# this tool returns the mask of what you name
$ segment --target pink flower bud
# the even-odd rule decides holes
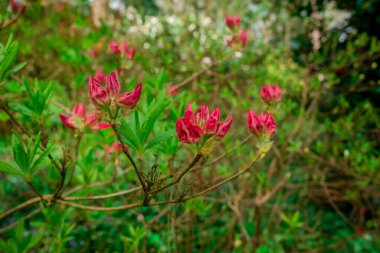
[[[263,101],[263,102],[272,104],[273,103],[278,102],[281,100],[282,94],[281,89],[276,85],[267,85],[263,87],[262,87],[260,92],[261,98]]]
[[[83,104],[78,104],[74,106],[72,112],[73,116],[75,116],[81,119],[84,119],[86,116],[86,112],[85,105]]]
[[[109,46],[113,53],[116,54],[120,54],[121,51],[118,45],[115,41],[110,41]]]
[[[204,105],[199,107],[195,115],[195,123],[203,129],[205,128],[207,120],[208,120],[209,116],[209,109],[207,105]]]
[[[240,16],[226,16],[225,19],[226,24],[230,29],[234,29],[239,27],[241,23],[241,21]]]
[[[105,145],[105,149],[107,154],[115,153],[116,154],[121,153],[123,152],[122,145],[118,142],[113,142],[111,146],[107,145]],[[125,144],[125,148],[128,149],[128,148]]]
[[[232,117],[230,117],[224,122],[218,123],[217,130],[215,135],[214,138],[219,141],[222,140],[229,130],[231,126],[232,122]]]
[[[128,48],[126,41],[124,41],[120,44],[119,49],[121,52],[125,52],[129,49]]]
[[[101,71],[97,71],[95,75],[96,80],[100,83],[104,82],[105,80],[106,75],[102,72]]]
[[[173,97],[177,95],[179,91],[179,89],[178,85],[174,84],[172,85],[170,85],[167,89],[167,93],[165,93],[169,96],[173,96]]]
[[[109,98],[107,92],[101,84],[92,76],[90,76],[89,79],[89,92],[90,98],[93,104],[97,107],[99,107],[109,102]]]
[[[95,114],[91,114],[87,116],[85,123],[86,125],[90,125],[94,124],[97,119]]]
[[[220,110],[219,108],[215,108],[211,114],[209,118],[206,123],[206,129],[205,129],[207,134],[215,134],[217,130],[219,119],[220,121]]]
[[[248,42],[247,37],[247,30],[245,29],[243,29],[239,35],[238,37],[238,41],[243,45],[241,46],[246,46]]]
[[[117,101],[117,104],[121,107],[131,109],[135,108],[135,107],[139,100],[141,95],[142,88],[142,84],[140,82],[133,91],[126,93],[121,94],[121,95]]]
[[[183,142],[184,143],[194,143],[200,140],[203,135],[203,129],[199,126],[195,124],[192,120],[185,118],[179,118],[176,123],[176,130],[179,141]]]
[[[60,119],[63,124],[64,125],[72,129],[76,130],[77,128],[76,124],[73,118],[69,116],[61,114],[59,114],[59,117]]]
[[[82,104],[74,105],[71,115],[65,115],[59,114],[59,116],[63,124],[68,127],[75,130],[79,129],[83,130],[85,126],[87,126],[94,130],[99,130],[108,128],[111,125],[108,123],[104,123],[94,124],[97,120],[95,114],[91,114],[86,117],[86,112],[85,105]]]
[[[136,47],[133,46],[131,47],[126,51],[125,50],[125,55],[127,59],[132,60],[134,58],[136,51]]]
[[[110,123],[98,123],[100,124],[95,124],[90,126],[91,129],[94,130],[101,130],[109,128],[111,125]]]
[[[254,112],[252,110],[248,110],[247,121],[249,130],[251,133],[260,138],[265,138],[270,137],[275,133],[276,129],[276,124],[274,119],[272,115],[268,114],[260,113],[260,115],[258,115]]]
[[[194,120],[195,118],[195,116],[193,112],[191,103],[188,103],[188,104],[185,110],[184,114],[184,118],[191,120]]]
[[[108,94],[111,98],[117,99],[119,97],[120,89],[120,84],[118,78],[117,72],[115,71],[105,78],[106,80],[106,86]]]

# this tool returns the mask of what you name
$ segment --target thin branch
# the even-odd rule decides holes
[[[1,234],[13,228],[18,225],[18,224],[21,220],[20,218],[19,220],[1,229],[0,230],[0,234]],[[24,221],[36,215],[41,212],[44,208],[39,208],[35,210],[29,214],[23,217],[22,220],[24,220]]]
[[[198,153],[196,155],[190,164],[186,169],[181,172],[180,173],[172,182],[159,188],[155,189],[151,191],[149,191],[149,194],[153,194],[154,193],[159,192],[173,185],[178,184],[183,176],[199,161],[202,157],[202,155]]]
[[[63,187],[61,191],[65,191],[63,190],[68,187],[70,184],[72,182],[75,171],[78,158],[80,142],[81,142],[82,136],[80,133],[76,138],[75,154],[74,161],[73,166],[72,164],[72,169],[70,174],[69,179],[65,186]]]
[[[127,190],[121,191],[114,193],[103,195],[92,196],[74,197],[65,197],[64,200],[78,201],[81,200],[94,200],[111,198],[124,195],[135,192],[141,189],[143,187],[139,186]]]
[[[11,120],[23,133],[29,137],[31,137],[31,134],[18,122],[5,106],[1,105],[1,109],[8,115]]]
[[[102,207],[83,205],[77,204],[63,200],[59,199],[55,200],[60,204],[74,207],[87,210],[109,212],[123,210],[144,206],[152,206],[168,204],[172,204],[184,202],[206,194],[211,191],[226,183],[235,179],[239,176],[246,172],[261,158],[266,154],[259,152],[251,163],[245,168],[241,170],[235,174],[208,188],[204,190],[186,198],[179,198],[177,199],[158,202],[148,203],[135,203],[112,207]]]
[[[11,25],[17,21],[23,12],[24,12],[25,8],[21,8],[23,9],[20,9],[14,17],[7,22],[3,23],[5,24],[0,24],[0,31],[5,28]]]
[[[0,215],[0,220],[1,220],[12,214],[29,206],[35,203],[37,203],[41,201],[40,197],[36,197],[22,203]],[[52,199],[52,195],[43,195],[43,198],[46,200],[50,200]]]
[[[145,193],[147,192],[145,180],[142,175],[142,171],[140,171],[137,167],[135,162],[131,156],[127,148],[126,147],[121,135],[117,128],[118,127],[114,124],[111,124],[112,128],[116,135],[122,147],[123,153],[127,156],[131,163],[137,175],[141,185]]]
[[[26,181],[27,183],[33,191],[35,193],[38,195],[42,203],[43,201],[44,203],[44,199],[43,196],[35,187],[32,183],[32,182],[28,180]]]

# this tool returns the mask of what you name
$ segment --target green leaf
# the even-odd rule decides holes
[[[149,149],[153,147],[161,142],[166,141],[166,140],[171,138],[176,135],[174,130],[171,131],[165,132],[160,134],[155,137],[146,145],[145,150]]]
[[[37,137],[36,135],[35,141],[33,147],[33,149],[29,150],[29,164],[31,164],[37,151],[39,145],[41,140],[41,132],[38,132]]]
[[[169,102],[163,99],[159,99],[156,103],[154,103],[149,112],[147,116],[145,121],[143,123],[141,129],[141,143],[145,143],[149,136],[153,128],[155,123],[166,107],[168,103]],[[160,96],[164,98],[166,97],[164,96]]]
[[[15,237],[18,242],[21,242],[23,238],[24,226],[24,221],[22,218],[16,227],[15,233]]]
[[[28,63],[26,62],[22,62],[20,63],[15,66],[10,70],[11,74],[12,74],[20,70],[25,67],[25,65]]]
[[[129,126],[125,120],[122,120],[121,123],[122,123],[122,127],[120,129],[122,135],[125,139],[125,143],[131,148],[135,150],[137,149],[138,145],[137,137],[136,136],[132,129]]]
[[[139,114],[137,110],[135,110],[135,134],[137,138],[138,144],[137,142],[138,146],[137,148],[139,149],[141,148],[141,144],[143,143],[141,139],[141,135],[140,131],[141,133],[140,127]]]
[[[38,165],[42,162],[45,157],[50,151],[53,146],[52,145],[48,147],[39,157],[33,164],[30,168],[30,174],[33,175],[38,168]]]
[[[23,171],[19,170],[21,169],[15,168],[5,163],[0,161],[0,172],[8,174],[11,174],[23,176],[24,175]]]
[[[14,158],[21,170],[26,171],[28,170],[29,162],[28,156],[24,149],[23,144],[19,143],[18,143],[13,146],[13,150]]]
[[[43,231],[39,231],[37,234],[33,235],[29,243],[28,244],[28,249],[32,249],[35,246],[41,241],[44,235]]]

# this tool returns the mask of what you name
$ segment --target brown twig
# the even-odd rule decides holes
[[[16,226],[17,226],[21,219],[17,221],[13,223],[12,223],[5,227],[1,229],[0,230],[0,234],[1,234],[15,227]],[[41,212],[44,208],[39,208],[35,210],[29,214],[23,217],[22,220],[24,220],[24,221],[36,215]]]
[[[202,155],[198,153],[196,155],[188,167],[181,172],[179,174],[172,182],[151,191],[149,191],[149,194],[153,194],[157,192],[159,192],[169,187],[179,183],[183,176],[199,161],[202,157]]]
[[[144,190],[145,194],[147,191],[146,184],[145,180],[142,175],[142,171],[140,171],[136,165],[136,164],[129,152],[122,138],[122,137],[115,124],[111,124],[111,126],[117,137],[122,147],[123,153],[127,156],[131,163],[137,175],[143,190]]]

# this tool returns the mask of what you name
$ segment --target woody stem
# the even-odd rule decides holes
[[[117,137],[122,147],[123,153],[127,156],[133,167],[138,177],[140,183],[145,193],[147,192],[147,189],[145,180],[143,176],[141,175],[143,174],[141,169],[138,168],[134,160],[127,149],[120,133],[117,128],[116,124],[111,124],[111,126]]]

